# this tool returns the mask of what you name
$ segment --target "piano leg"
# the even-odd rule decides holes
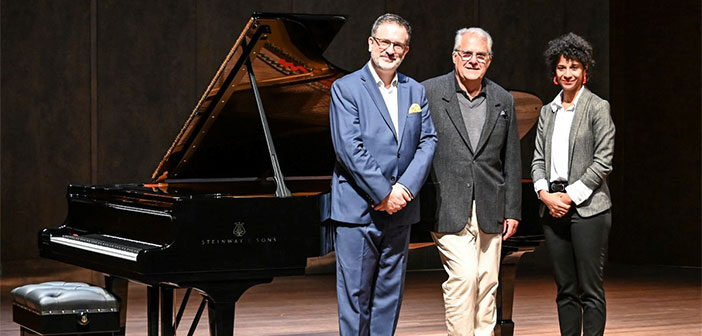
[[[174,295],[174,288],[167,285],[159,285],[161,298],[161,336],[174,336],[175,334],[173,319]]]
[[[147,336],[158,336],[159,308],[159,290],[158,286],[147,285]]]
[[[120,308],[120,330],[118,334],[122,336],[126,334],[126,319],[127,315],[128,295],[128,282],[127,280],[111,276],[112,275],[105,275],[104,279],[105,285],[105,289],[117,298],[119,302]]]
[[[211,336],[230,336],[234,335],[234,328],[235,306],[236,302],[245,291],[251,287],[260,284],[272,282],[272,278],[266,279],[256,279],[240,281],[224,282],[208,283],[204,284],[200,283],[193,286],[203,292],[207,298],[209,326]]]
[[[208,300],[208,312],[210,335],[215,336],[233,335],[235,307],[235,302],[216,302],[212,300]]]
[[[496,297],[497,315],[496,325],[494,331],[496,336],[514,336],[514,324],[512,318],[514,291],[514,286],[518,261],[525,252],[532,252],[529,250],[507,253],[503,253],[501,265],[499,273],[499,284]]]

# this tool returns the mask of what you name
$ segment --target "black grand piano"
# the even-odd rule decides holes
[[[106,274],[106,287],[127,303],[127,280],[147,284],[148,334],[174,335],[191,289],[195,289],[204,296],[191,330],[192,334],[207,302],[211,335],[233,335],[235,302],[251,286],[272,281],[273,277],[304,274],[308,258],[323,255],[334,247],[328,230],[330,177],[335,159],[330,138],[328,114],[331,82],[347,73],[325,60],[322,54],[345,21],[343,16],[288,14],[253,14],[152,176],[150,183],[106,185],[68,185],[68,216],[61,226],[39,232],[40,256],[79,266]],[[532,223],[526,220],[519,233],[503,246],[504,263],[500,296],[505,298],[499,309],[500,329],[503,335],[511,334],[511,295],[514,266],[522,253],[532,250],[539,242],[538,232],[527,232]],[[514,93],[526,117],[519,123],[535,123],[540,101],[531,94]],[[423,205],[423,222],[413,229],[413,248],[431,243],[428,233],[420,228],[431,225],[431,204]],[[180,309],[173,317],[174,288],[188,288]],[[533,194],[530,184],[525,183],[525,204]],[[537,211],[535,202],[523,205],[526,211]],[[124,323],[126,309],[122,309],[122,327]]]

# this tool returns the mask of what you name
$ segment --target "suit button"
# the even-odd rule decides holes
[[[400,158],[401,157],[400,153],[397,153],[397,158]]]
[[[471,185],[470,182],[469,184],[468,182],[467,185],[470,189]]]
[[[395,176],[392,176],[391,179],[392,182],[395,182],[395,178],[396,180]]]

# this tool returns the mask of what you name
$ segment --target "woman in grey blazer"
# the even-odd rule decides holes
[[[544,55],[555,84],[562,89],[553,101],[543,107],[539,117],[532,169],[535,190],[542,202],[542,221],[546,243],[551,256],[558,292],[556,297],[561,335],[603,335],[605,326],[606,307],[603,283],[603,269],[607,254],[608,237],[611,225],[610,196],[606,178],[612,169],[615,128],[610,115],[609,103],[591,92],[584,86],[594,65],[591,45],[578,35],[570,33],[550,41]]]

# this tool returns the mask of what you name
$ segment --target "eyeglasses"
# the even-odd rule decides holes
[[[462,61],[466,62],[471,60],[474,56],[476,58],[477,62],[482,63],[486,63],[488,59],[491,56],[487,53],[483,52],[475,52],[467,50],[459,50],[457,49],[453,51],[458,54]]]
[[[370,37],[378,44],[378,45],[381,50],[384,50],[388,48],[389,48],[392,44],[393,48],[392,50],[396,53],[401,53],[405,51],[407,47],[407,45],[402,43],[395,42],[385,39],[379,39],[373,36]]]

